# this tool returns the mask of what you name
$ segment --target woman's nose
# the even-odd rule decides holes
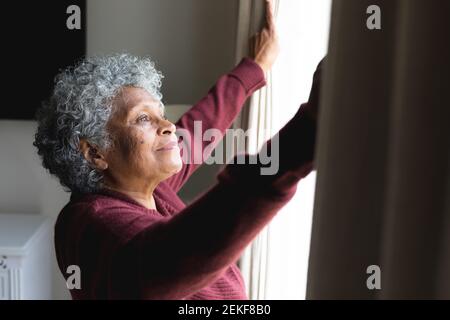
[[[159,125],[158,133],[159,135],[163,135],[167,134],[169,135],[175,133],[176,129],[176,126],[171,122],[165,119],[162,119],[160,122],[160,127]]]

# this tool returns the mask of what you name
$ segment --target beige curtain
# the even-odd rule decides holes
[[[275,134],[272,129],[272,76],[270,70],[266,75],[267,85],[252,96],[248,106],[246,106],[234,125],[235,130],[239,128],[249,133],[245,146],[247,152],[256,154],[265,142]],[[265,299],[265,294],[269,240],[270,226],[267,226],[247,248],[239,261],[239,265],[246,284],[247,292],[249,299],[256,300]],[[236,60],[237,62],[249,54],[249,39],[255,34],[261,30],[264,25],[265,17],[265,1],[261,0],[241,0],[239,3],[239,15],[237,33]],[[278,0],[273,0],[275,18],[278,10]]]
[[[312,299],[419,299],[450,298],[450,181],[449,160],[450,138],[450,67],[450,2],[446,0],[425,1],[396,0],[334,0],[328,62],[325,66],[317,154],[317,184],[309,266],[307,298]],[[381,30],[369,30],[366,26],[366,9],[375,3],[381,10]],[[366,268],[372,265],[380,266],[381,289],[368,289],[367,282],[370,275]]]

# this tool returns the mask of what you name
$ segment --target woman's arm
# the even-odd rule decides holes
[[[273,18],[273,10],[271,1],[266,0],[266,26],[252,38],[250,58],[244,58],[232,72],[220,78],[217,83],[208,93],[206,97],[201,100],[188,111],[176,124],[177,132],[185,137],[182,144],[183,154],[183,166],[180,172],[170,178],[166,181],[175,191],[179,190],[189,177],[209,156],[214,148],[218,144],[241,110],[248,97],[266,84],[264,73],[271,68],[279,53],[279,46]],[[203,139],[203,133],[209,129],[217,129],[217,138],[212,142]],[[207,146],[207,152],[203,152]]]
[[[265,145],[269,147],[274,143],[279,143],[279,171],[274,175],[261,175],[261,169],[265,166],[260,163],[249,164],[250,155],[246,155],[246,164],[228,164],[218,177],[218,183],[202,197],[173,217],[151,222],[149,227],[140,232],[119,250],[113,261],[114,268],[111,272],[111,283],[120,289],[113,291],[123,293],[137,292],[139,298],[154,299],[180,299],[194,293],[211,283],[221,275],[227,267],[238,259],[244,249],[294,195],[298,181],[310,173],[313,168],[313,161],[316,136],[316,119],[318,100],[319,72],[315,72],[315,79],[309,102],[301,106],[295,117],[271,140]],[[131,274],[133,281],[125,275]],[[150,219],[148,216],[140,219]]]
[[[246,57],[230,73],[220,77],[215,86],[210,89],[207,95],[191,108],[188,112],[184,114],[176,124],[177,130],[177,134],[182,137],[182,141],[180,145],[182,150],[183,164],[181,171],[176,174],[165,181],[169,186],[177,192],[192,174],[206,159],[210,155],[210,151],[203,157],[205,148],[212,150],[218,144],[241,110],[247,98],[257,90],[266,84],[264,73],[260,66],[253,59]],[[209,129],[216,129],[221,138],[212,142],[204,139],[204,132]]]
[[[160,219],[136,235],[117,252],[112,261],[109,280],[115,292],[125,295],[112,298],[128,298],[126,294],[133,294],[132,298],[151,299],[181,299],[193,294],[216,280],[227,267],[238,259],[244,249],[290,199],[294,195],[298,181],[309,173],[313,167],[312,162],[314,150],[315,125],[304,113],[304,109],[279,133],[280,145],[280,170],[275,176],[262,176],[259,171],[263,166],[259,164],[251,165],[228,165],[224,171],[219,174],[219,182],[202,197],[173,217]],[[152,219],[144,216],[140,219]]]

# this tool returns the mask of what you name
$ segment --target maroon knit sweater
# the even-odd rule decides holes
[[[260,175],[261,164],[249,164],[249,154],[245,165],[229,164],[218,176],[218,183],[187,207],[176,194],[199,165],[185,163],[181,171],[159,185],[154,193],[157,210],[148,209],[122,193],[106,190],[93,194],[72,194],[69,203],[62,209],[55,226],[55,246],[59,268],[66,278],[71,275],[66,273],[68,265],[78,265],[81,270],[81,289],[71,289],[72,299],[247,299],[243,279],[235,263],[244,249],[295,193],[297,182],[312,170],[315,135],[315,123],[306,112],[309,104],[305,104],[296,116],[278,134],[280,142],[280,169],[277,175],[265,176]],[[195,105],[176,123],[177,127],[193,131],[194,120],[202,120],[204,129],[217,128],[224,134],[240,111],[247,98],[255,91],[265,85],[264,72],[252,59],[246,58],[228,74],[222,76],[205,97]],[[210,143],[202,142],[204,148]]]

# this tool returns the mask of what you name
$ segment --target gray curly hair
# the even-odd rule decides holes
[[[85,59],[73,67],[69,67],[58,74],[55,78],[53,93],[48,101],[44,102],[36,114],[38,126],[33,145],[37,148],[44,167],[52,174],[56,176],[66,191],[85,193],[97,192],[101,187],[103,176],[101,172],[92,167],[79,150],[79,141],[83,138],[98,147],[104,149],[111,147],[112,138],[105,129],[112,110],[112,101],[124,86],[139,87],[145,89],[156,99],[161,100],[162,96],[160,91],[163,75],[157,70],[150,58],[141,58],[126,54],[114,54],[105,56],[96,56]]]

